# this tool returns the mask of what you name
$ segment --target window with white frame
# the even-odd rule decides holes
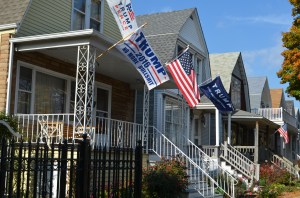
[[[18,68],[18,73],[16,95],[15,113],[29,114],[32,113],[42,114],[59,113],[74,113],[76,84],[74,78],[62,74],[39,68],[38,67],[20,62]],[[95,98],[96,106],[95,111],[97,111],[96,115],[103,117],[110,117],[111,105],[111,86],[98,82],[95,86]]]
[[[19,71],[18,85],[16,106],[16,113],[21,113],[25,114],[32,113],[61,113],[65,112],[67,92],[67,82],[65,79],[57,77],[53,75],[46,74],[35,70],[31,68],[20,66]]]
[[[102,0],[73,0],[73,9],[72,28],[73,30],[92,29],[94,29],[100,31],[101,29],[101,12],[103,5]]]

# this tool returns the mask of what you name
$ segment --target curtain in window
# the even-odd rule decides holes
[[[35,98],[35,103],[34,105],[35,109],[35,113],[64,113],[65,111],[66,95],[66,81],[62,79],[52,76],[38,72],[36,73]]]

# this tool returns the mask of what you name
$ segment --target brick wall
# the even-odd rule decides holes
[[[0,111],[5,111],[6,101],[7,80],[8,74],[9,53],[9,42],[10,34],[8,33],[4,33],[6,34],[0,34],[0,76]]]
[[[134,90],[130,89],[129,84],[120,81],[97,73],[96,76],[96,81],[104,83],[112,86],[112,97],[111,118],[128,121],[133,121],[134,115],[134,104],[135,94]],[[70,64],[50,57],[40,53],[25,52],[27,53],[16,52],[14,58],[14,64],[13,87],[12,99],[15,98],[15,89],[16,75],[17,62],[18,60],[48,69],[57,72],[67,75],[75,77],[76,71],[76,65]],[[13,113],[14,100],[13,99],[11,107]]]

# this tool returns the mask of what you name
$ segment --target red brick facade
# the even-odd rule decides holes
[[[130,89],[129,84],[120,81],[97,73],[96,76],[96,81],[107,84],[112,86],[112,92],[111,113],[111,117],[114,119],[129,121],[133,121],[134,115],[135,90]],[[12,97],[11,112],[13,112],[15,89],[16,76],[17,60],[22,61],[28,63],[47,69],[64,74],[70,76],[75,77],[76,71],[76,65],[70,64],[50,57],[40,53],[36,53],[28,52],[24,53],[16,52],[14,56],[14,61],[13,90]]]

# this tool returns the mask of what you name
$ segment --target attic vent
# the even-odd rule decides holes
[[[193,16],[191,14],[190,19],[194,20],[193,19]]]

